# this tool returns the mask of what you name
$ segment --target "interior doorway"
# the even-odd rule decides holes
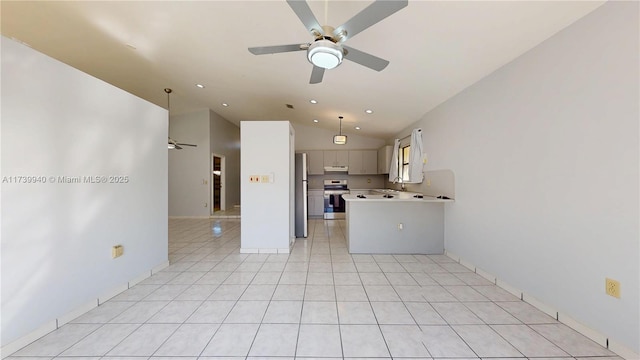
[[[212,166],[211,181],[212,187],[211,191],[212,197],[211,201],[212,205],[211,210],[212,214],[217,211],[225,211],[225,195],[223,190],[224,182],[224,169],[225,157],[221,155],[216,154],[212,154]]]

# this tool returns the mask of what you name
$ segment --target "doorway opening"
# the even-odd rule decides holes
[[[212,205],[211,210],[211,216],[215,212],[225,210],[225,195],[223,190],[224,182],[224,171],[225,157],[221,155],[212,154],[212,165],[211,182],[212,186],[211,193],[212,198],[211,201]]]

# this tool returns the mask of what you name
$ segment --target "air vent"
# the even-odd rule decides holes
[[[285,104],[287,108],[292,109],[294,109],[294,106],[290,104]]]

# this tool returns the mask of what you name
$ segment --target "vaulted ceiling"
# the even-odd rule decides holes
[[[391,61],[387,68],[379,73],[348,60],[326,73],[321,84],[308,84],[312,67],[303,51],[257,56],[250,53],[247,47],[307,43],[314,40],[285,0],[268,1],[1,1],[1,30],[3,35],[23,42],[44,53],[160,106],[168,106],[164,87],[172,87],[172,112],[181,113],[208,107],[234,123],[244,120],[287,120],[306,125],[337,129],[339,115],[344,116],[343,133],[386,138],[419,119],[430,110],[600,6],[604,1],[410,1],[408,6],[348,40],[346,45]],[[310,7],[321,25],[339,26],[369,5],[371,1],[309,1]],[[68,84],[60,84],[62,92]]]

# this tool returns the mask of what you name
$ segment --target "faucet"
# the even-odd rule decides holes
[[[401,176],[397,176],[397,177],[393,179],[392,183],[395,184],[398,182],[402,183],[401,184],[401,191],[406,191],[404,182],[401,180],[403,180]]]

